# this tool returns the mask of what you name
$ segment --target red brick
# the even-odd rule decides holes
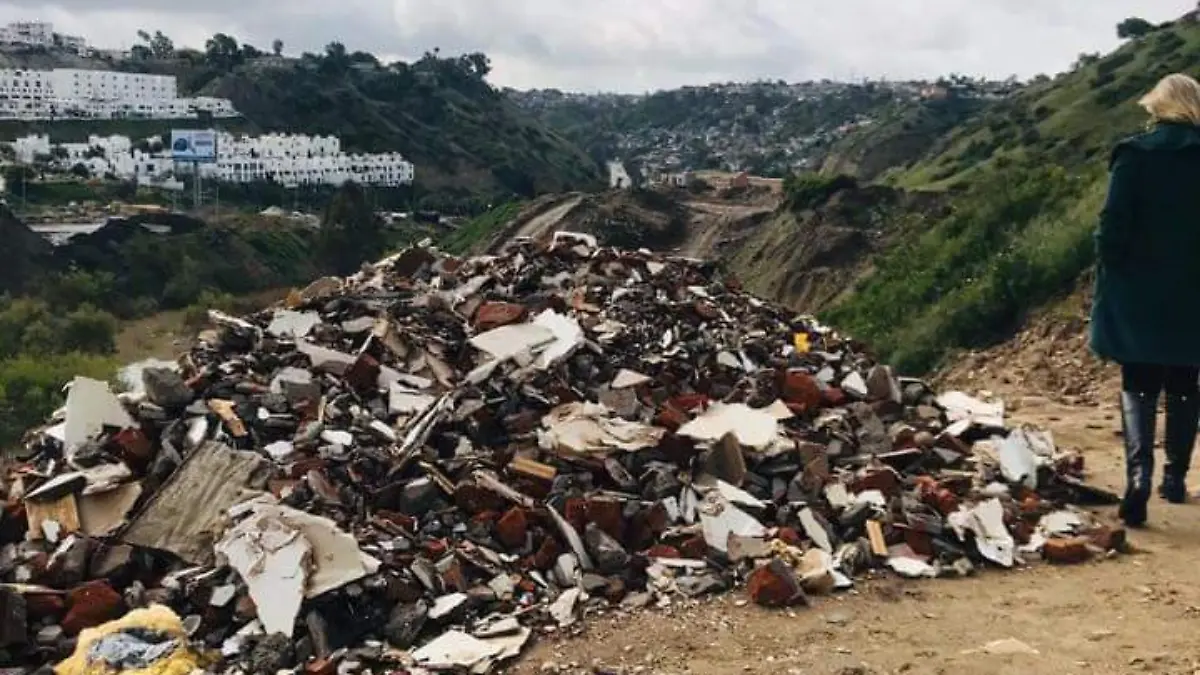
[[[349,385],[359,392],[373,391],[378,388],[378,380],[381,370],[380,362],[366,352],[360,354],[355,362],[346,372],[344,377]]]
[[[336,672],[336,664],[331,658],[325,658],[310,662],[304,666],[304,671],[306,675],[334,675]]]
[[[663,544],[658,544],[647,550],[645,555],[649,558],[658,558],[677,559],[681,557],[681,553],[677,548]]]
[[[528,519],[524,510],[518,507],[514,507],[507,512],[497,523],[496,527],[497,537],[504,545],[510,548],[519,548],[525,546],[528,528]]]
[[[1086,533],[1086,535],[1093,545],[1106,551],[1115,551],[1122,552],[1126,550],[1128,546],[1126,530],[1124,528],[1101,525]]]
[[[1085,537],[1076,537],[1072,538],[1056,538],[1046,541],[1043,550],[1044,557],[1050,562],[1058,564],[1077,564],[1085,561],[1090,557],[1091,553],[1088,547],[1089,540]]]
[[[847,396],[842,389],[835,387],[829,387],[822,391],[822,397],[825,404],[831,407],[839,407],[845,405],[848,400]]]
[[[605,597],[612,603],[619,603],[627,594],[628,590],[625,581],[619,577],[612,577],[609,582],[604,592]]]
[[[681,394],[671,398],[667,402],[667,406],[676,410],[686,412],[690,412],[702,407],[708,403],[710,399],[707,395],[700,393],[691,393],[689,394]]]
[[[623,541],[625,527],[624,522],[621,502],[614,499],[591,498],[587,500],[586,512],[588,522],[594,523],[607,534],[618,541]]]
[[[702,536],[696,536],[686,540],[679,545],[679,549],[681,557],[687,559],[703,559],[707,556],[708,547],[706,542]]]
[[[68,593],[68,612],[61,625],[68,635],[76,635],[84,629],[93,627],[117,618],[123,613],[124,605],[122,597],[106,581],[100,580],[81,585]]]
[[[855,479],[851,487],[852,492],[858,493],[868,490],[878,490],[887,495],[895,494],[899,487],[899,478],[894,471],[886,469],[869,469]]]
[[[252,598],[248,594],[237,597],[234,613],[237,618],[243,621],[248,621],[257,617],[257,607]]]
[[[926,502],[938,510],[942,515],[947,516],[959,510],[960,503],[959,499],[952,491],[939,487],[928,496]]]
[[[66,600],[63,595],[51,593],[29,593],[25,596],[27,615],[33,619],[40,619],[50,617],[58,618],[66,611]]]
[[[423,546],[427,554],[433,558],[438,558],[445,554],[449,550],[449,545],[447,541],[443,539],[425,541]]]
[[[468,514],[474,514],[486,511],[501,511],[505,505],[504,500],[492,491],[472,483],[464,482],[455,487],[454,499],[457,506]]]
[[[551,537],[546,537],[541,544],[530,560],[531,565],[536,569],[545,570],[552,568],[562,551],[556,540]]]
[[[673,408],[668,407],[661,410],[653,421],[653,425],[665,428],[673,433],[689,421],[688,415]]]
[[[564,519],[580,532],[584,530],[588,521],[586,501],[580,498],[570,498],[565,502],[564,509]]]
[[[917,554],[929,558],[933,557],[935,553],[933,546],[932,537],[928,533],[911,528],[905,528],[904,533],[905,543]]]
[[[455,558],[441,575],[442,582],[447,589],[453,589],[459,592],[466,592],[470,586],[462,569],[460,562]]]
[[[772,560],[771,562],[754,570],[748,579],[748,591],[751,598],[756,604],[767,607],[787,607],[807,604],[807,599],[792,568],[779,560]]]
[[[528,308],[519,304],[503,302],[486,302],[479,307],[475,314],[474,321],[475,328],[480,331],[486,331],[506,325],[512,324],[521,321],[525,316]]]
[[[783,400],[788,403],[790,408],[799,407],[802,412],[806,412],[819,409],[822,399],[822,392],[815,379],[807,373],[802,371],[791,371],[783,374],[781,387]]]
[[[776,538],[791,546],[801,546],[803,539],[795,529],[790,527],[780,527],[777,533]]]
[[[153,455],[154,450],[153,445],[145,433],[138,429],[123,429],[113,437],[114,443],[120,447],[122,458],[135,465],[141,465],[148,461]]]

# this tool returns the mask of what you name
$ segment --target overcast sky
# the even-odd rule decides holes
[[[0,3],[0,22],[23,19],[52,21],[59,32],[82,35],[101,47],[130,47],[139,28],[163,31],[181,45],[200,47],[211,34],[223,31],[268,50],[275,37],[285,41],[285,52],[318,51],[333,40],[391,59],[408,58],[440,46],[443,55],[481,50],[493,58],[493,84],[523,88],[546,87],[585,91],[606,90],[634,92],[708,82],[765,78],[786,80],[932,77],[952,72],[999,77],[1051,74],[1067,69],[1080,52],[1106,51],[1116,46],[1115,23],[1134,14],[1156,22],[1172,19],[1197,5],[1193,0],[277,0],[19,0]]]

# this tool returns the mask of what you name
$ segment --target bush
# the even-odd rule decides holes
[[[956,201],[957,209],[948,217],[910,232],[895,249],[878,261],[875,272],[847,299],[823,314],[824,320],[874,344],[882,355],[904,372],[922,373],[936,366],[940,358],[954,348],[980,346],[1007,335],[1028,311],[1068,285],[1090,262],[1091,213],[1081,209],[1065,221],[1063,211],[1085,184],[1060,167],[1036,165],[1024,160],[1007,169],[986,169]]]
[[[813,208],[825,202],[836,193],[844,189],[849,189],[857,187],[857,181],[854,177],[846,175],[824,176],[813,173],[804,174],[790,174],[783,180],[783,190],[785,201],[789,209],[796,211],[801,211]]]
[[[0,360],[0,450],[7,449],[19,441],[26,430],[44,421],[47,416],[65,402],[62,386],[78,375],[107,380],[115,373],[116,365],[111,358],[73,353],[50,356],[25,356]]]

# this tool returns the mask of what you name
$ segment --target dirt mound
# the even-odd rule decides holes
[[[1119,388],[1119,371],[1114,365],[1102,362],[1091,353],[1088,344],[1088,314],[1092,297],[1090,274],[1082,280],[1079,289],[1069,297],[1032,318],[1015,338],[989,349],[965,354],[937,377],[938,384],[967,390],[986,389],[1005,395],[1034,391],[1047,398],[1066,405],[1097,405],[1112,400]]]
[[[772,221],[760,228],[740,246],[726,253],[726,264],[756,293],[806,312],[816,312],[826,307],[848,290],[870,267],[873,258],[887,249],[906,229],[903,225],[908,219],[937,213],[943,208],[944,196],[934,193],[911,193],[883,186],[867,186],[842,189],[814,208],[802,211],[780,210]]]
[[[4,242],[3,248],[5,252],[0,258],[0,294],[20,292],[49,264],[52,252],[52,245],[15,216],[7,206],[0,205],[0,241]]]

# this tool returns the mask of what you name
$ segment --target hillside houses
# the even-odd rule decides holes
[[[411,184],[415,176],[414,166],[398,153],[355,154],[343,152],[339,138],[290,134],[271,134],[254,137],[222,133],[217,136],[217,162],[200,165],[201,178],[234,183],[272,182],[288,187],[339,185],[351,181],[365,185],[394,188]],[[15,140],[11,145],[17,162],[28,164],[43,162],[65,171],[84,171],[91,176],[112,178],[153,185],[191,172],[189,165],[177,165],[166,149],[164,138],[152,138],[138,143],[125,136],[92,136],[84,143],[54,143],[48,135],[33,135]]]

